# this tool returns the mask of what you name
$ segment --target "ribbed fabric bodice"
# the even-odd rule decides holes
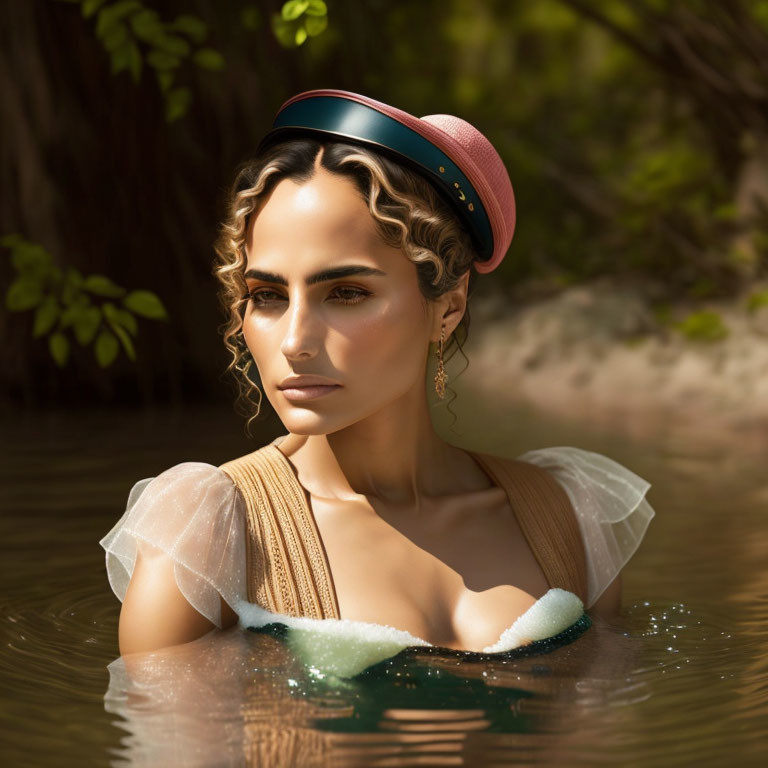
[[[299,482],[293,465],[273,442],[251,453],[220,465],[237,486],[245,501],[247,512],[247,578],[248,600],[276,613],[322,619],[340,617],[337,595],[327,557],[306,492]],[[522,461],[468,451],[494,483],[505,490],[516,518],[551,587],[558,587],[573,592],[585,601],[587,592],[586,557],[577,521],[565,490],[545,469]]]

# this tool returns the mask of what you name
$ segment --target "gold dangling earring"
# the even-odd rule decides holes
[[[443,354],[444,326],[441,329],[441,335],[439,345],[437,352],[438,356],[438,363],[437,372],[435,376],[435,388],[438,396],[442,399],[445,397],[445,385],[448,380],[448,377],[445,371],[442,354]]]

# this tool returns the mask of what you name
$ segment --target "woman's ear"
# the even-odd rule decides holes
[[[436,338],[434,335],[432,340],[439,341],[441,327],[445,324],[445,334],[446,340],[458,325],[465,313],[467,301],[469,274],[469,269],[459,279],[456,286],[442,295],[438,300],[439,304],[439,311],[437,315]]]

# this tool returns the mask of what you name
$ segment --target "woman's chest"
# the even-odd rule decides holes
[[[388,625],[405,630],[436,645],[477,651],[496,642],[501,634],[550,587],[516,520],[505,494],[498,488],[447,500],[438,510],[422,510],[415,514],[395,514],[365,502],[310,497],[312,510],[331,570],[341,618]]]

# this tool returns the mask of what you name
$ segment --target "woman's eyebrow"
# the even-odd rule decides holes
[[[386,276],[386,273],[378,269],[366,266],[358,265],[350,265],[339,267],[325,269],[308,276],[305,280],[306,285],[313,285],[318,283],[353,275]],[[281,275],[252,268],[244,272],[244,278],[251,278],[287,286],[289,282]]]

